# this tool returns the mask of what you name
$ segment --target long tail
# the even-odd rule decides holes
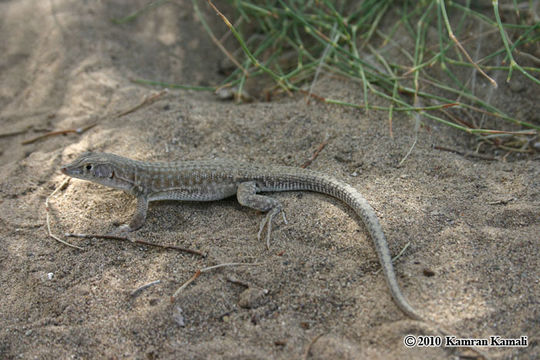
[[[386,280],[393,299],[397,306],[407,315],[411,318],[417,320],[425,320],[409,303],[402,293],[398,284],[386,238],[374,210],[360,192],[353,187],[343,182],[333,179],[324,179],[327,177],[323,175],[323,179],[327,184],[319,189],[321,192],[336,198],[342,201],[352,208],[362,220],[372,239]]]
[[[387,242],[378,219],[373,209],[358,190],[344,182],[325,174],[309,170],[283,167],[279,171],[275,176],[270,176],[266,177],[266,183],[260,185],[260,191],[277,191],[306,190],[326,194],[331,196],[340,200],[352,208],[363,221],[372,239],[390,291],[396,305],[407,315],[411,318],[417,320],[424,320],[424,318],[411,306],[403,295],[398,284],[395,274]],[[284,173],[288,175],[283,176]]]
[[[301,174],[293,174],[288,180],[288,185],[283,184],[282,190],[306,190],[326,194],[342,201],[352,208],[362,220],[371,236],[381,264],[390,292],[395,303],[406,315],[415,320],[421,321],[432,326],[436,330],[444,335],[457,334],[450,329],[446,329],[430,318],[421,316],[408,302],[402,293],[398,284],[392,263],[392,259],[384,233],[374,210],[360,192],[353,187],[346,183],[324,174],[308,170],[304,170]],[[486,359],[490,358],[483,350],[473,346],[467,347]]]

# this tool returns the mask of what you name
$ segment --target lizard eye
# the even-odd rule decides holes
[[[87,164],[85,167],[87,171],[93,170],[92,169],[92,164]]]

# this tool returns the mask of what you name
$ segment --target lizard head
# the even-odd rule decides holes
[[[61,167],[62,173],[71,177],[77,178],[101,184],[107,186],[123,190],[129,190],[131,186],[126,181],[125,177],[122,173],[124,168],[128,165],[128,160],[116,155],[104,153],[97,153],[85,152],[74,161]]]

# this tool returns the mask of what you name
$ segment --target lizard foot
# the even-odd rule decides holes
[[[272,223],[274,216],[281,212],[283,219],[283,220],[286,225],[288,223],[286,218],[285,213],[281,208],[281,206],[276,206],[269,211],[265,217],[261,222],[258,234],[258,240],[262,239],[261,238],[262,233],[266,225],[267,229],[266,244],[268,250],[270,247],[270,243],[272,227]]]

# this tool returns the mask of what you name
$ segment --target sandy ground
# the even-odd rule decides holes
[[[440,335],[428,325],[406,318],[392,302],[368,234],[352,211],[335,199],[312,193],[283,193],[271,195],[283,202],[290,223],[276,222],[270,252],[256,237],[261,214],[242,207],[233,199],[210,203],[160,203],[151,205],[146,226],[131,236],[136,239],[197,249],[208,254],[207,258],[133,243],[99,239],[67,239],[84,250],[70,248],[47,237],[44,200],[64,179],[58,168],[88,150],[111,152],[141,160],[221,158],[299,166],[305,162],[328,135],[328,144],[310,167],[350,182],[364,194],[379,215],[393,255],[410,244],[395,264],[402,290],[413,306],[463,337],[485,338],[496,334],[508,339],[528,335],[529,347],[486,349],[494,359],[539,358],[540,308],[539,304],[540,164],[539,155],[512,155],[502,162],[501,154],[488,149],[486,155],[499,158],[493,162],[432,149],[434,144],[465,150],[475,149],[473,138],[430,122],[420,129],[418,143],[403,165],[398,166],[414,140],[414,122],[406,116],[396,116],[391,139],[386,114],[305,102],[302,96],[241,105],[221,101],[209,93],[173,91],[123,117],[114,116],[159,91],[131,83],[130,78],[145,78],[184,84],[213,85],[221,80],[218,70],[222,56],[194,18],[189,0],[168,4],[125,26],[112,25],[109,18],[124,16],[146,1],[18,1],[0,1],[0,134],[17,133],[0,137],[0,289],[0,358],[7,359],[181,359],[278,359],[301,358],[311,342],[310,359],[412,358],[454,358],[459,352],[438,348],[405,348],[404,335]],[[51,230],[60,235],[66,232],[107,233],[130,218],[135,206],[134,199],[124,193],[74,179],[51,202]],[[519,109],[524,120],[539,123],[538,87],[511,87],[502,81],[496,95],[500,108]],[[358,104],[363,100],[360,86],[323,76],[315,91]],[[170,295],[199,268],[230,262],[250,262],[258,266],[224,268],[203,274],[171,303]],[[81,128],[96,121],[97,125],[80,135],[53,136],[28,145],[20,143],[51,130]],[[136,289],[159,279],[159,283],[132,294]],[[215,20],[216,31],[224,32],[223,24]]]

